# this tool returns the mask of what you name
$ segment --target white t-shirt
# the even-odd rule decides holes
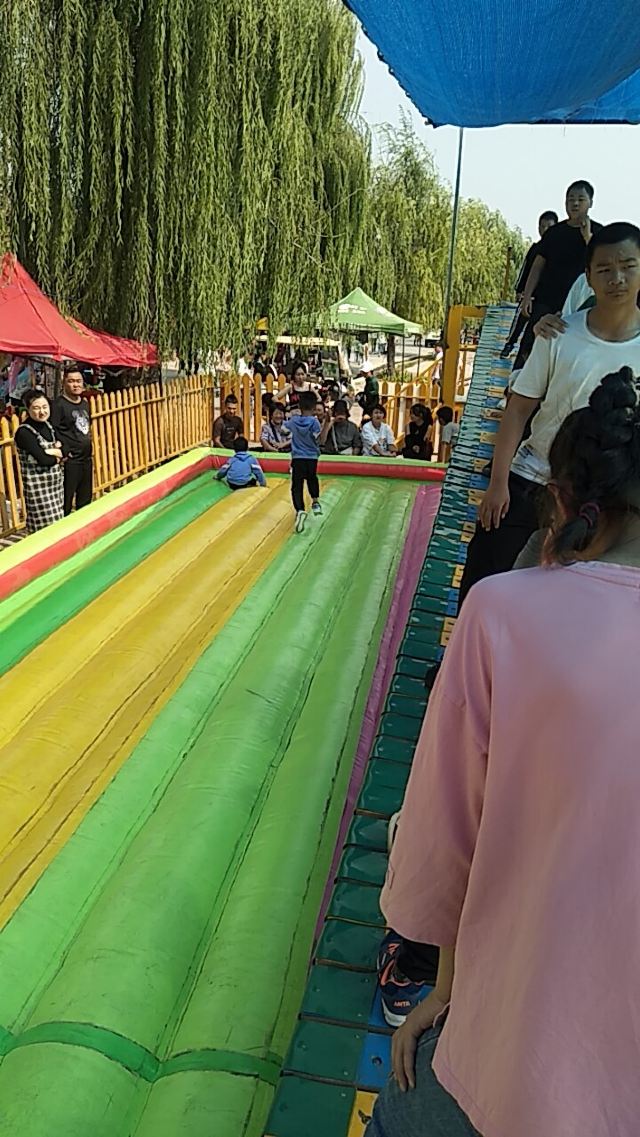
[[[519,447],[511,467],[513,472],[531,481],[546,484],[550,476],[548,457],[550,448],[561,425],[571,412],[586,406],[592,392],[607,374],[628,365],[636,376],[640,375],[640,333],[630,340],[619,342],[604,341],[591,333],[587,325],[588,312],[579,312],[567,318],[567,331],[552,340],[536,339],[531,355],[513,383],[512,392],[523,396],[543,400],[532,424],[531,436]]]
[[[378,456],[373,449],[373,445],[377,446],[382,450],[384,454],[389,453],[391,448],[395,446],[395,441],[394,436],[388,424],[383,422],[379,428],[374,427],[373,422],[369,421],[362,428],[363,455],[368,456]]]
[[[595,295],[587,280],[586,274],[582,273],[577,279],[572,286],[567,296],[562,312],[563,319],[577,312]]]
[[[451,446],[453,448],[456,444],[459,432],[459,423],[453,421],[443,426],[441,434],[441,441],[443,444]]]

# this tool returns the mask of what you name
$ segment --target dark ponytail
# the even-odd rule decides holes
[[[567,520],[553,532],[548,549],[552,560],[567,564],[623,523],[630,513],[637,513],[640,502],[640,408],[636,381],[630,367],[624,367],[619,372],[607,375],[592,393],[587,407],[572,413],[563,424],[550,450],[551,482],[560,498]]]

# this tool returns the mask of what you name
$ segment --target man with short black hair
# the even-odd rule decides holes
[[[231,392],[225,399],[223,412],[215,421],[213,425],[213,446],[217,448],[231,449],[235,439],[243,433],[243,422],[238,413],[238,398]]]
[[[84,386],[84,377],[76,363],[67,363],[63,370],[63,394],[52,403],[50,419],[57,437],[61,441],[64,460],[64,514],[69,516],[74,506],[78,509],[87,505],[92,501],[93,485],[91,415],[88,400],[83,398]]]
[[[514,371],[522,368],[531,351],[534,340],[534,326],[540,318],[550,312],[561,312],[569,291],[576,280],[584,271],[587,246],[592,237],[602,226],[590,218],[589,214],[594,198],[594,187],[586,180],[578,180],[567,187],[566,202],[567,219],[549,228],[542,238],[526,282],[522,299],[522,310],[529,318],[514,366]]]

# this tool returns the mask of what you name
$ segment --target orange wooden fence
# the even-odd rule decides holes
[[[94,488],[96,497],[119,486],[188,450],[211,441],[213,420],[219,414],[226,395],[232,391],[238,396],[246,436],[254,442],[259,441],[262,425],[262,396],[267,391],[281,391],[286,382],[283,375],[277,380],[269,376],[263,384],[258,377],[232,377],[219,388],[211,375],[199,375],[93,397],[91,401],[94,466]],[[25,514],[20,469],[13,441],[20,420],[14,415],[11,420],[0,418],[0,536],[18,533],[24,528]],[[417,380],[380,382],[381,401],[386,405],[389,424],[396,436],[403,435],[411,404],[418,401],[434,407],[439,400],[432,364]]]

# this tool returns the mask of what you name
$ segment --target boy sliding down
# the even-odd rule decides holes
[[[315,415],[317,398],[314,391],[302,391],[298,403],[300,413],[283,424],[282,429],[291,435],[291,447],[292,455],[291,470],[292,480],[291,489],[293,505],[296,512],[295,530],[299,533],[304,529],[307,515],[305,510],[304,495],[305,481],[312,500],[312,510],[314,514],[322,514],[322,508],[319,500],[320,492],[317,470],[320,447],[326,441],[331,424],[331,415],[327,410],[323,425]]]
[[[247,438],[238,437],[231,443],[235,453],[216,473],[217,480],[225,480],[231,490],[235,490],[252,487],[258,485],[266,488],[266,481],[264,473],[259,463],[249,451]]]

